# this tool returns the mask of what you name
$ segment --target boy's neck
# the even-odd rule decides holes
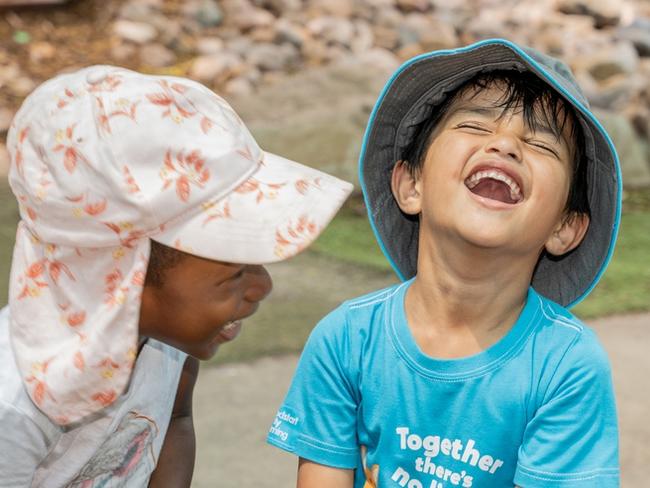
[[[472,355],[486,349],[503,337],[513,326],[524,306],[535,262],[530,257],[517,259],[512,256],[500,256],[491,251],[454,245],[421,247],[418,259],[418,274],[407,293],[405,305],[409,326],[419,346],[425,353],[435,357],[450,358]]]

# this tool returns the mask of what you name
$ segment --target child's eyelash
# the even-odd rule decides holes
[[[488,129],[478,124],[474,123],[462,123],[457,125],[457,128],[468,128],[482,131],[486,132],[490,131]]]
[[[545,144],[534,141],[528,141],[528,145],[529,144],[544,150],[552,154],[556,157],[558,157],[558,153],[553,149]]]

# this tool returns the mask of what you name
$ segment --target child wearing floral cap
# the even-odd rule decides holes
[[[368,123],[360,160],[360,176],[369,217],[382,249],[403,282],[341,305],[318,324],[305,346],[292,384],[267,437],[270,443],[299,456],[298,487],[380,488],[523,487],[617,487],[619,483],[617,419],[609,362],[594,333],[567,310],[591,292],[612,256],[620,214],[621,179],[616,153],[608,135],[591,112],[569,69],[562,62],[505,40],[494,39],[457,49],[424,53],[401,66],[383,90]]]
[[[14,119],[7,139],[11,156],[10,183],[19,203],[20,214],[10,280],[9,305],[0,312],[0,418],[4,421],[0,441],[0,487],[189,486],[194,461],[194,436],[191,418],[191,396],[199,359],[210,359],[219,345],[235,338],[244,319],[252,314],[271,289],[271,279],[262,265],[289,258],[308,246],[326,226],[352,189],[349,183],[261,150],[236,113],[225,101],[200,84],[176,77],[149,76],[111,66],[96,66],[47,81],[28,97]]]

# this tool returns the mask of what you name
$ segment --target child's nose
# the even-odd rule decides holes
[[[495,132],[490,138],[486,145],[485,151],[489,154],[498,154],[502,157],[520,162],[522,153],[520,140],[514,132],[510,130],[506,130],[502,129]]]
[[[269,294],[272,288],[272,280],[266,268],[260,265],[249,265],[246,270],[247,286],[245,297],[246,300],[252,302],[260,302]]]

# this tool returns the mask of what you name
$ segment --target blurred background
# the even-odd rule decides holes
[[[401,62],[417,54],[435,49],[452,48],[490,37],[504,37],[560,57],[571,66],[597,114],[614,139],[621,159],[625,187],[623,217],[617,249],[609,269],[595,291],[573,311],[596,329],[611,357],[621,421],[622,486],[646,486],[650,455],[650,382],[644,372],[650,370],[650,105],[650,0],[301,0],[0,0],[0,233],[0,304],[6,303],[6,287],[18,210],[4,178],[10,163],[4,142],[14,113],[28,93],[51,76],[93,64],[113,64],[152,73],[186,76],[206,84],[229,100],[243,118],[263,148],[329,171],[358,184],[356,164],[366,120],[384,83]],[[295,459],[264,445],[265,433],[284,394],[299,351],[315,322],[344,299],[390,284],[396,279],[373,239],[358,190],[318,242],[295,260],[270,267],[276,289],[236,342],[223,348],[212,363],[203,367],[196,395],[196,412],[199,449],[194,487],[294,486]]]

